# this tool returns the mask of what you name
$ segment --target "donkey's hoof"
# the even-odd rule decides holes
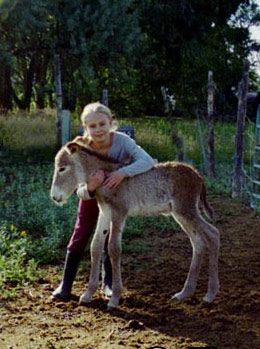
[[[172,297],[173,300],[181,301],[186,297],[183,292],[179,292],[179,293],[174,294]]]
[[[208,293],[204,296],[203,301],[206,303],[212,303],[216,295],[211,293]]]
[[[194,292],[192,291],[182,291],[180,292],[179,292],[173,295],[172,298],[174,300],[182,301],[183,300],[187,297],[193,295]]]
[[[81,296],[79,300],[79,304],[84,305],[90,304],[91,302],[91,297],[90,297],[85,294],[81,295]]]
[[[118,307],[119,303],[119,299],[115,299],[111,298],[108,303],[107,306],[108,310],[114,309]]]

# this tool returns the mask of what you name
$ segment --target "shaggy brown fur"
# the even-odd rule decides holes
[[[193,248],[193,254],[190,269],[182,291],[175,294],[174,298],[181,300],[195,292],[201,264],[205,250],[209,255],[209,272],[208,291],[204,298],[205,302],[212,302],[219,289],[218,270],[219,233],[214,226],[206,221],[201,215],[198,207],[199,203],[209,217],[213,218],[213,211],[207,201],[205,185],[202,178],[194,168],[186,164],[177,162],[158,163],[148,172],[126,179],[116,188],[108,191],[104,186],[97,190],[96,195],[100,211],[97,227],[91,246],[92,267],[87,291],[81,296],[80,303],[90,302],[93,294],[98,289],[101,256],[106,236],[103,231],[109,231],[109,243],[108,248],[113,270],[113,294],[107,306],[114,307],[118,305],[122,289],[122,282],[120,268],[121,246],[121,238],[126,218],[130,215],[152,215],[157,214],[172,215],[189,237]],[[90,172],[97,169],[102,169],[106,171],[112,171],[120,167],[120,165],[110,161],[105,157],[91,151],[78,141],[69,143],[58,152],[55,161],[55,169],[51,192],[52,198],[58,203],[64,203],[80,183],[86,183]]]

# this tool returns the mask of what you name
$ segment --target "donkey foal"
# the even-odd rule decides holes
[[[188,165],[176,162],[167,162],[155,165],[150,171],[124,180],[116,189],[108,190],[103,187],[97,190],[96,196],[100,211],[96,230],[91,245],[91,268],[88,287],[86,292],[80,298],[80,303],[89,303],[93,294],[98,289],[101,258],[106,237],[109,232],[108,250],[111,261],[113,278],[112,295],[108,303],[108,307],[117,307],[119,302],[123,287],[120,268],[121,248],[122,233],[127,216],[140,215],[153,215],[157,214],[170,215],[177,221],[189,238],[193,249],[193,253],[189,272],[183,289],[172,297],[181,300],[191,295],[195,292],[203,255],[206,250],[209,255],[209,268],[208,289],[204,298],[204,302],[212,302],[219,290],[218,267],[219,231],[202,217],[198,209],[199,202],[208,217],[213,217],[213,212],[207,201],[205,186],[203,180],[195,169]],[[98,154],[84,146],[77,140],[66,144],[57,154],[55,160],[55,167],[51,191],[51,196],[56,203],[63,204],[81,183],[86,183],[90,172],[97,169],[102,169],[106,171],[113,171],[121,166],[113,162],[107,158]]]

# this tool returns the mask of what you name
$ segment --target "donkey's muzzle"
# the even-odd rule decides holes
[[[52,195],[51,197],[54,202],[58,204],[62,203],[62,201],[63,201],[61,197],[59,198],[55,197],[57,196]]]

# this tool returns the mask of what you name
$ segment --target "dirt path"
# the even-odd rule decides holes
[[[101,294],[96,294],[90,307],[78,306],[77,297],[68,303],[54,303],[49,298],[50,293],[57,284],[59,267],[48,267],[47,275],[41,283],[22,291],[17,299],[9,302],[0,301],[0,348],[19,349],[55,348],[86,349],[142,348],[146,349],[158,346],[168,349],[212,346],[218,348],[260,348],[260,219],[248,206],[222,196],[210,199],[216,212],[216,225],[221,231],[220,275],[221,290],[213,304],[207,306],[202,303],[202,298],[206,290],[207,278],[207,269],[203,267],[196,295],[183,302],[171,301],[171,296],[182,288],[190,264],[191,250],[189,242],[183,233],[170,231],[162,236],[150,229],[143,240],[152,244],[153,248],[148,252],[142,254],[130,253],[124,255],[123,269],[124,292],[121,306],[118,310],[106,311],[106,301]],[[84,276],[82,272],[75,285],[74,294],[78,296],[85,290]],[[83,272],[88,276],[88,267]]]

